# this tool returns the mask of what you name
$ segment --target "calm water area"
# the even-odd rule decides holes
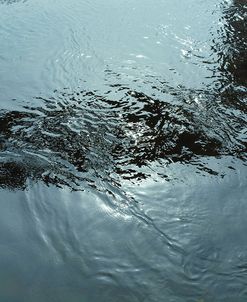
[[[0,0],[0,302],[235,302],[247,302],[247,0],[42,0]]]

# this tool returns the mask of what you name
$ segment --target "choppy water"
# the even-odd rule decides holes
[[[42,1],[37,0],[15,1],[0,0],[0,206],[0,302],[44,302],[134,301],[205,302],[247,302],[247,170],[246,166],[247,144],[247,64],[246,58],[247,36],[247,5],[245,0],[225,1],[172,0]]]

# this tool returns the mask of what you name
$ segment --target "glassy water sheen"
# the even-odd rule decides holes
[[[247,296],[247,102],[247,2],[243,0],[222,1],[218,0],[117,0],[69,0],[0,0],[0,207],[0,302],[7,302],[140,302],[247,302]]]

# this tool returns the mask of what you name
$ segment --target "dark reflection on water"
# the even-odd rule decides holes
[[[187,90],[183,88],[172,88],[164,84],[161,89],[163,93],[170,94],[174,97],[171,102],[156,99],[141,92],[134,91],[119,84],[112,84],[110,89],[118,93],[117,98],[108,99],[107,95],[110,91],[103,96],[93,92],[80,91],[71,93],[67,92],[55,92],[53,97],[49,99],[38,98],[43,103],[41,107],[30,108],[26,111],[21,112],[13,111],[1,111],[1,149],[2,153],[1,174],[1,186],[24,188],[28,177],[36,180],[41,179],[48,184],[66,185],[80,190],[82,180],[99,189],[96,178],[113,180],[115,184],[120,183],[119,175],[126,179],[141,179],[150,176],[143,168],[151,166],[153,162],[161,161],[160,165],[167,165],[178,162],[197,165],[201,169],[217,176],[217,172],[200,163],[200,157],[236,156],[245,160],[246,150],[246,140],[240,136],[245,131],[246,121],[245,111],[240,116],[226,110],[221,99],[221,95],[202,91]],[[231,107],[236,108],[234,102]],[[213,101],[217,99],[218,105]]]
[[[246,44],[247,29],[246,20],[246,1],[239,0],[235,0],[231,6],[226,6],[223,10],[223,15],[222,22],[224,22],[224,26],[220,35],[220,44],[216,43],[213,48],[218,55],[219,61],[221,65],[219,69],[223,76],[223,79],[225,79],[226,84],[234,86],[246,86],[247,76],[246,53],[247,55]]]
[[[26,2],[28,0],[0,0],[0,4],[6,4],[7,5],[17,3],[19,2],[22,3]]]
[[[0,49],[1,78],[4,92],[0,91],[2,106],[0,110],[0,198],[1,205],[0,234],[0,302],[26,301],[73,301],[107,301],[244,302],[247,298],[247,241],[246,236],[247,186],[246,161],[247,141],[246,48],[247,44],[246,1],[241,0],[218,2],[212,0],[205,4],[190,0],[191,8],[179,1],[158,1],[151,5],[144,1],[119,1],[118,6],[111,0],[106,4],[96,1],[40,3],[28,0],[24,7],[21,1],[0,1],[4,22],[0,21],[0,31],[4,36]],[[16,99],[8,103],[7,88],[22,92],[22,74],[27,88],[34,97]],[[205,28],[204,12],[207,17],[220,14],[213,19],[209,41],[203,39]],[[28,69],[38,82],[46,82],[39,91],[27,73]],[[110,8],[114,7],[116,15],[107,15]],[[196,27],[194,41],[190,28]],[[55,41],[49,47],[42,41]],[[20,45],[14,52],[15,38]],[[144,14],[147,7],[150,12],[152,18]],[[92,20],[98,20],[97,26],[92,26]],[[9,66],[10,73],[2,76]],[[139,43],[138,34],[145,42]],[[17,35],[23,31],[23,40]],[[121,39],[130,43],[125,46]]]

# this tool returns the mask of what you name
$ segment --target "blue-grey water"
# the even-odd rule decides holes
[[[247,47],[247,0],[106,0],[52,0],[0,0],[0,302],[239,302],[247,302]]]

